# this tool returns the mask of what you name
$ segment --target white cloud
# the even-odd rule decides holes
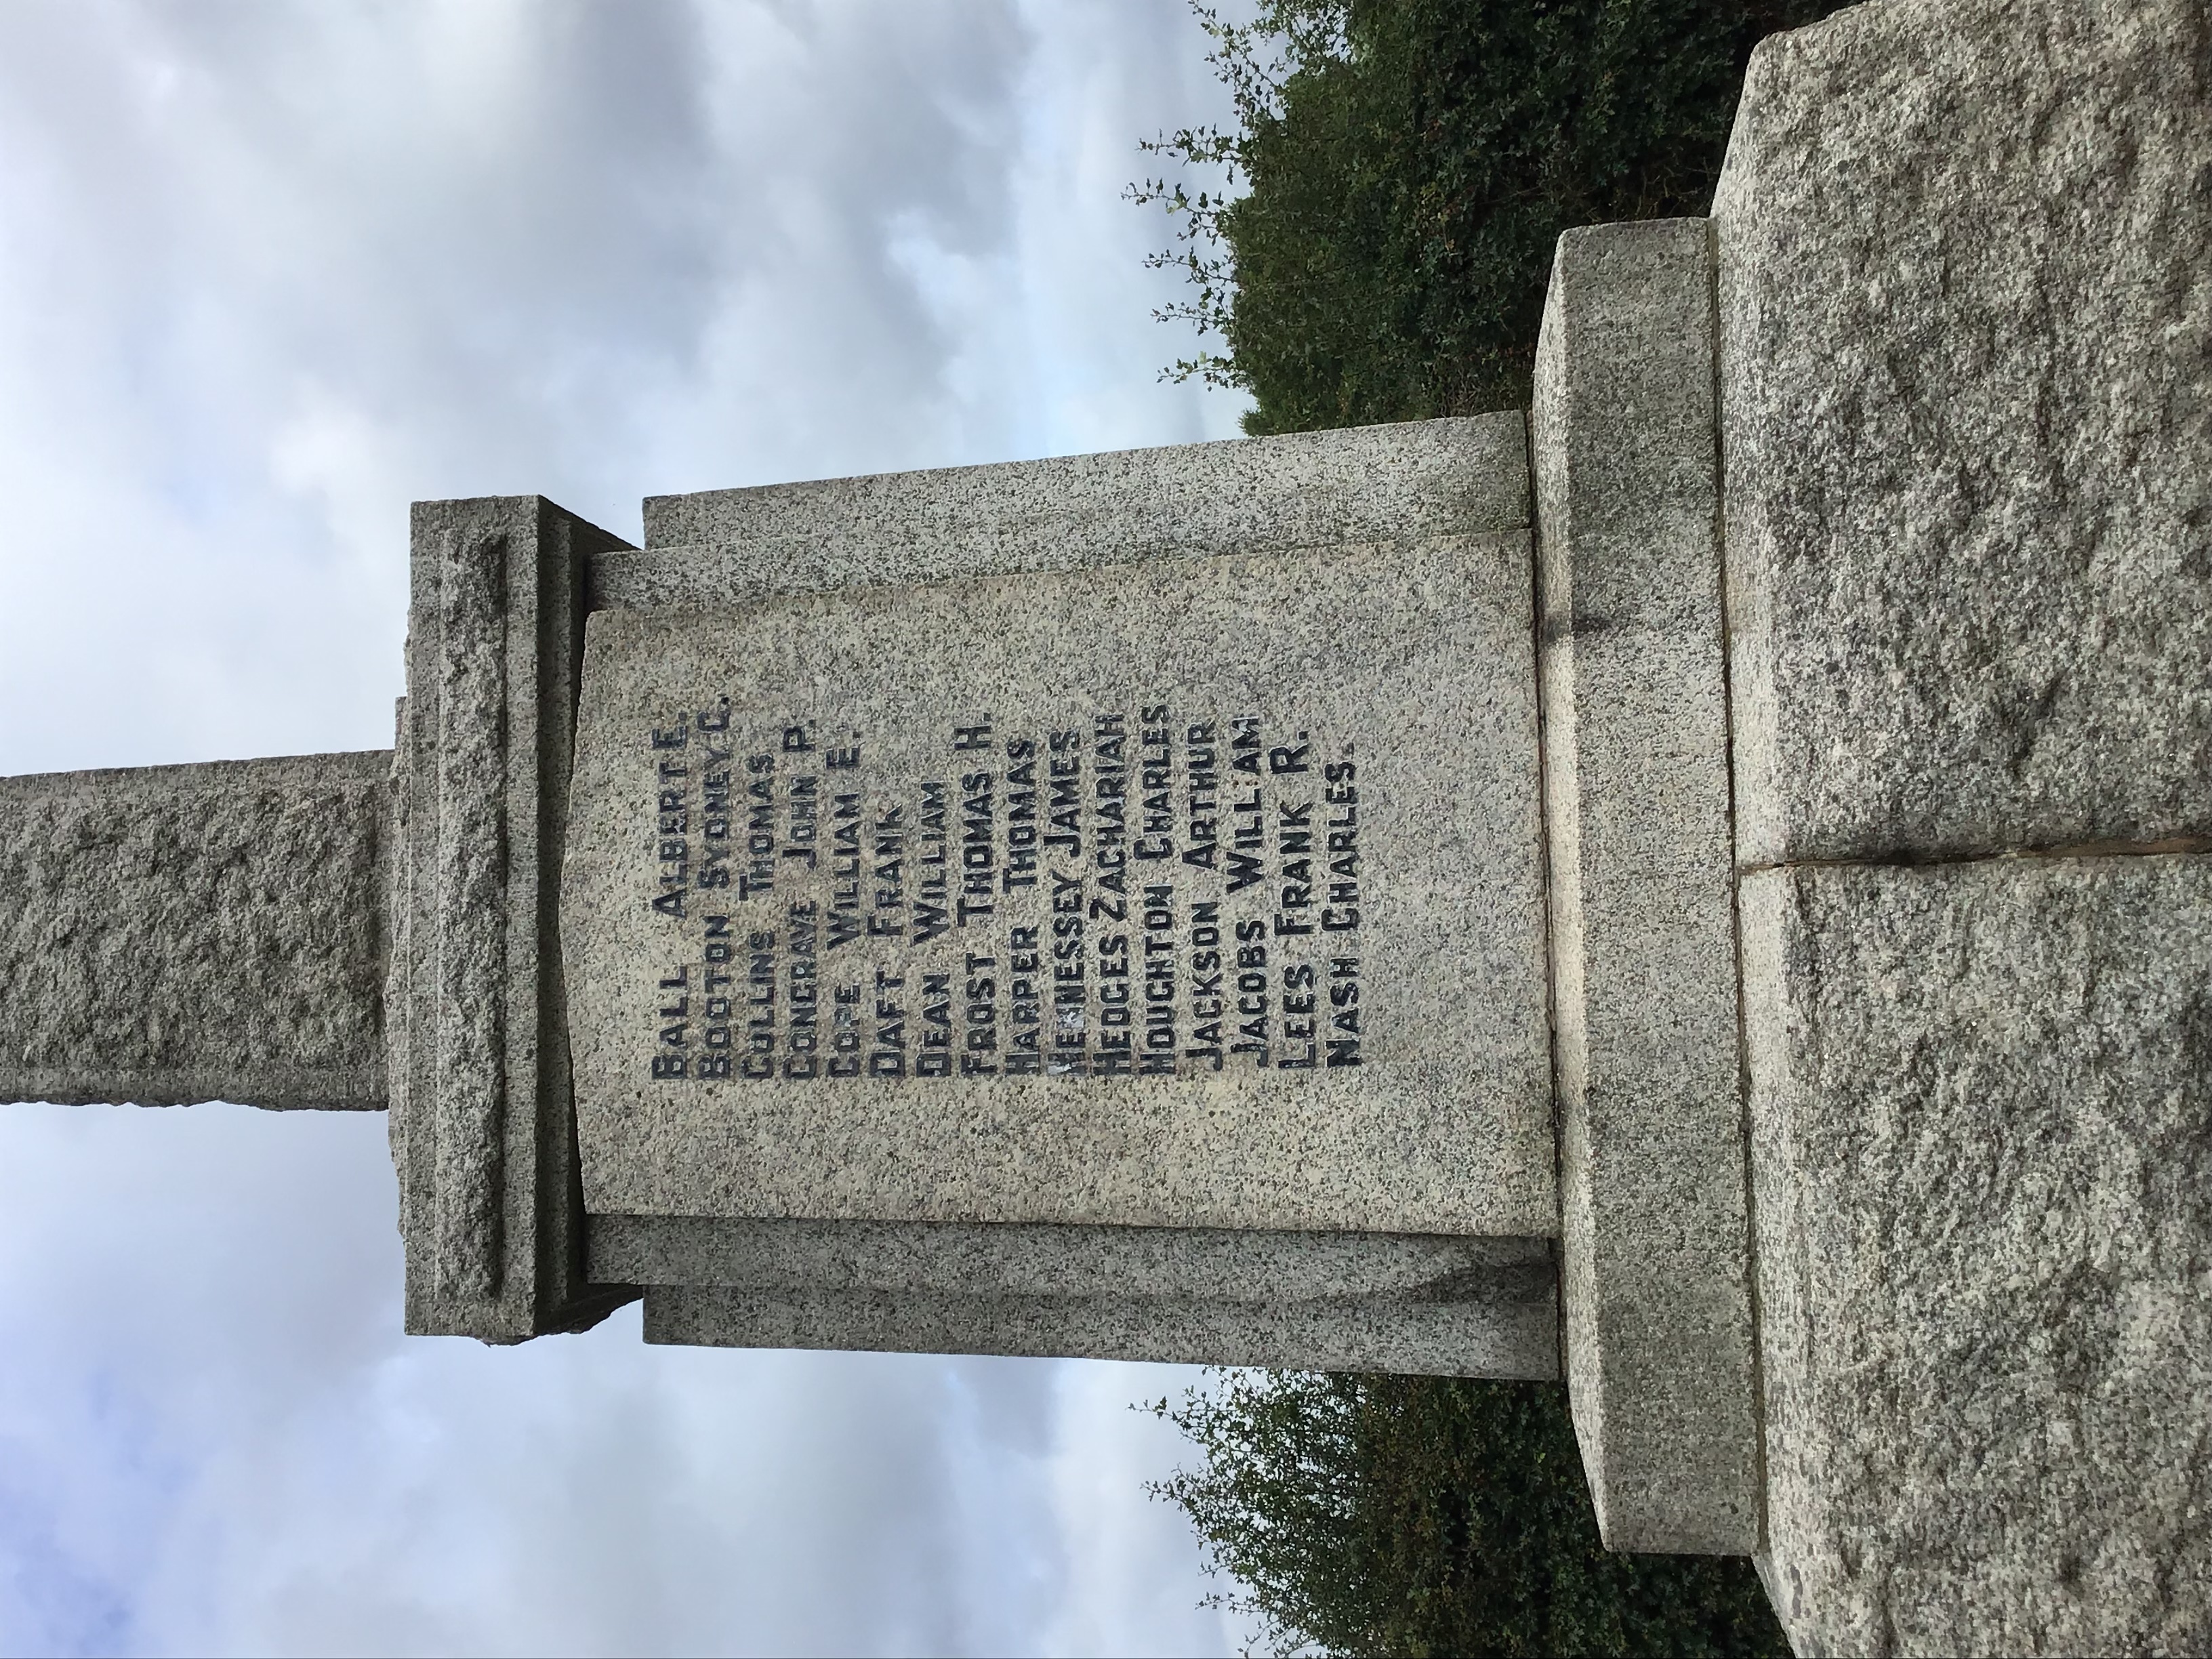
[[[410,500],[538,490],[628,535],[645,493],[1230,434],[1237,404],[1154,380],[1179,343],[1148,319],[1170,284],[1138,264],[1163,227],[1118,200],[1139,137],[1218,106],[1180,0],[672,4],[483,0],[180,7],[128,0],[18,0],[0,10],[0,772],[386,744],[399,677]],[[505,1350],[399,1337],[398,1243],[380,1119],[13,1106],[0,1109],[0,1651],[1191,1651],[1234,1638],[1193,1606],[1204,1588],[1181,1517],[1139,1492],[1175,1450],[1126,1401],[1176,1386],[1155,1371],[1036,1362],[648,1350],[632,1313],[588,1335]]]
[[[1054,1378],[1061,1421],[1081,1430],[1063,1438],[1052,1462],[1051,1483],[1059,1535],[1090,1570],[1074,1579],[1046,1630],[1045,1650],[1060,1653],[1131,1652],[1164,1650],[1191,1653],[1244,1650],[1257,1636],[1243,1620],[1201,1606],[1192,1587],[1202,1583],[1201,1594],[1231,1588],[1223,1580],[1199,1580],[1193,1572],[1199,1541],[1186,1527],[1160,1525],[1161,1504],[1142,1510],[1128,1502],[1128,1492],[1163,1479],[1195,1454],[1173,1427],[1141,1407],[1162,1398],[1176,1403],[1200,1377],[1186,1366],[1066,1365]]]
[[[0,1325],[9,1339],[0,1395],[0,1648],[20,1652],[1195,1652],[1222,1650],[1237,1632],[1197,1607],[1196,1549],[1178,1516],[1138,1490],[1174,1465],[1176,1437],[1128,1402],[1178,1390],[1193,1374],[1176,1367],[646,1348],[633,1310],[590,1334],[507,1349],[398,1336],[397,1246],[380,1120],[205,1107],[182,1112],[15,1108],[0,1181]]]

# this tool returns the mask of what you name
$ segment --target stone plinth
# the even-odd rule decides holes
[[[1799,1652],[2195,1652],[2212,1644],[2212,1465],[2206,984],[2212,811],[2212,23],[2203,3],[1880,0],[1763,45],[1753,57],[1716,208],[1735,801],[1767,1502],[1760,1566]]]
[[[1541,661],[1562,1215],[1562,1283],[1570,1395],[1602,1538],[1613,1549],[1747,1554],[1757,1543],[1759,1498],[1737,1017],[1713,379],[1713,306],[1709,222],[1679,220],[1573,230],[1560,239],[1538,352],[1532,432],[1541,582]]]
[[[0,1099],[175,1104],[219,1099],[276,1108],[382,1109],[386,1089],[380,998],[386,959],[381,900],[392,754],[373,751],[0,779]]]
[[[916,723],[908,745],[948,787],[970,770],[994,774],[987,811],[996,837],[1014,834],[1014,794],[1050,800],[1050,732],[1073,748],[1087,836],[1097,780],[1099,692],[1140,665],[1171,701],[1137,696],[1120,757],[1127,763],[1129,811],[1146,789],[1142,714],[1148,705],[1182,718],[1151,722],[1180,841],[1165,860],[1125,854],[1132,883],[1164,863],[1179,871],[1165,928],[1144,927],[1137,896],[1087,893],[1081,919],[1124,922],[1128,949],[1176,963],[1177,1032],[1198,1045],[1194,951],[1220,951],[1234,1003],[1233,921],[1219,942],[1199,945],[1197,908],[1279,896],[1282,847],[1274,822],[1241,847],[1228,799],[1237,734],[1218,730],[1212,770],[1221,782],[1211,847],[1194,846],[1187,793],[1207,763],[1192,730],[1240,711],[1172,700],[1222,696],[1225,678],[1270,687],[1241,712],[1280,711],[1290,744],[1322,735],[1300,716],[1319,698],[1344,711],[1371,713],[1367,688],[1403,668],[1407,642],[1383,618],[1392,608],[1432,618],[1449,587],[1433,592],[1407,576],[1425,561],[1462,587],[1473,560],[1481,578],[1468,617],[1452,624],[1485,639],[1484,660],[1438,708],[1468,728],[1452,741],[1490,754],[1491,738],[1518,726],[1532,744],[1525,433],[1517,415],[656,498],[647,502],[646,549],[595,556],[586,581],[595,609],[676,614],[747,607],[751,626],[807,636],[745,663],[879,738],[889,721]],[[932,1004],[888,999],[913,1028],[907,1082],[852,1086],[829,1109],[775,1130],[787,1139],[763,1156],[685,1170],[641,1200],[634,1172],[621,1201],[659,1207],[595,1212],[592,1271],[647,1284],[651,1338],[1129,1356],[1557,1375],[1556,1312],[1542,1107],[1510,1113],[1535,1177],[1517,1218],[1492,1214],[1503,1236],[1374,1232],[1373,1226],[1468,1224],[1435,1175],[1449,1135],[1408,1115],[1413,1204],[1376,1182],[1400,1158],[1389,1122],[1360,1108],[1346,1122],[1317,1112],[1300,1066],[1269,1066],[1276,1115],[1263,1086],[1191,1075],[1212,1061],[1129,1048],[1132,1078],[1091,1076],[1104,1004],[1066,1028],[1077,1038],[1036,1092],[1035,1079],[920,1075],[921,1065],[962,1064],[970,1024],[965,951],[957,997],[934,1001],[951,1048],[921,1053]],[[1498,1030],[1516,1030],[1503,1100],[1542,1096],[1541,980],[1522,976],[1541,947],[1534,890],[1534,750],[1502,746],[1433,797],[1442,836],[1497,836],[1486,870],[1442,872],[1440,919],[1510,903],[1466,931],[1478,952],[1525,929],[1529,943],[1472,972],[1470,998]],[[1365,1065],[1367,1005],[1346,976],[1307,1014],[1285,1007],[1276,984],[1267,1012],[1231,1023],[1298,1020],[1300,1046],[1328,1030]],[[1011,787],[1008,711],[996,698],[1026,675],[1049,715],[1035,732],[1042,766]],[[947,832],[956,861],[977,796],[948,793],[948,819],[927,827],[902,808],[907,868],[891,888],[894,911],[916,899],[924,827]],[[952,706],[989,687],[992,758],[950,770]],[[1383,571],[1358,606],[1369,659],[1328,637],[1320,609],[1335,589]],[[1317,854],[1350,861],[1332,880],[1364,884],[1370,843],[1330,854],[1325,836],[1368,835],[1374,802],[1326,803],[1335,817],[1370,816],[1320,829]],[[986,1024],[1011,1033],[1015,983],[1011,954],[994,956]],[[1256,1274],[1303,1310],[1283,1320],[1251,1294]],[[1063,1007],[1024,969],[1029,1006],[1057,1023]],[[1350,1154],[1354,1188],[1332,1195],[1318,1172]],[[1442,1267],[1471,1250],[1511,1253],[1514,1266]],[[902,636],[893,681],[870,683],[885,659],[876,641]],[[872,880],[878,816],[866,812],[861,840]],[[804,775],[772,732],[775,776]],[[966,1102],[954,1123],[912,1101]],[[877,1020],[872,967],[854,1008]],[[777,596],[838,593],[807,605],[763,606]],[[1146,989],[1169,980],[1133,976],[1141,1037]],[[1131,907],[1118,918],[1091,914],[1090,898]],[[1416,710],[1407,729],[1429,732],[1437,715]],[[1089,854],[1061,872],[1090,881]],[[627,648],[641,661],[653,653],[640,633]]]

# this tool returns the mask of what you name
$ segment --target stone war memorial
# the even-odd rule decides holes
[[[1799,1652],[2206,1652],[2212,1629],[2212,24],[2204,0],[1874,0],[1758,50],[1711,217],[1578,228],[1560,239],[1527,412],[647,500],[639,548],[534,497],[418,503],[404,696],[393,750],[0,779],[0,1098],[387,1110],[405,1243],[408,1330],[509,1342],[585,1328],[641,1297],[648,1342],[1109,1357],[1565,1380],[1603,1538],[1615,1550],[1750,1554]]]

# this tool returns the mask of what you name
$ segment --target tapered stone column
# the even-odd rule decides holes
[[[0,1099],[179,1104],[218,1098],[270,1108],[381,1109],[387,1096],[381,1003],[388,945],[384,909],[391,752],[374,751],[0,778]]]

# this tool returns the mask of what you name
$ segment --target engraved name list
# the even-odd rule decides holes
[[[654,988],[651,1079],[749,1082],[1040,1076],[1066,1079],[1194,1074],[1236,1067],[1296,1070],[1361,1065],[1364,1021],[1360,767],[1352,740],[1307,726],[1270,727],[1255,714],[1187,709],[1163,696],[1017,729],[978,709],[946,720],[936,753],[888,755],[861,730],[800,720],[733,720],[728,699],[673,712],[643,734],[656,780],[653,820],[639,839],[653,864],[650,903],[666,945]]]

